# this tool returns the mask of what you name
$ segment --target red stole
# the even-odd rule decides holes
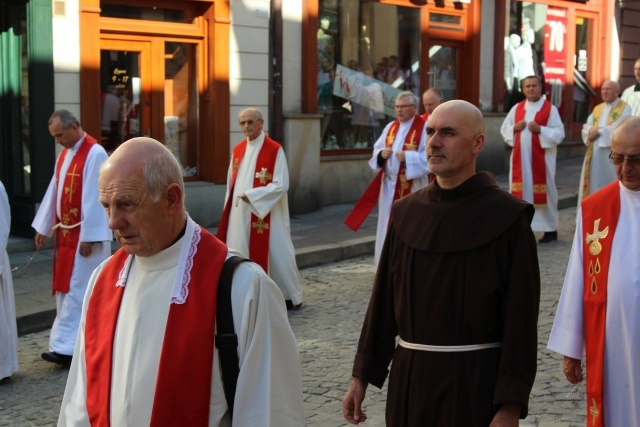
[[[427,122],[428,121],[429,113],[427,112],[425,113],[420,116],[424,122]]]
[[[249,258],[261,266],[265,272],[268,272],[268,263],[270,232],[270,213],[263,219],[258,218],[255,214],[251,213],[250,226]],[[257,157],[254,178],[253,188],[268,185],[272,180],[278,152],[281,147],[277,142],[265,135],[263,144]],[[226,243],[230,213],[233,201],[232,200],[238,170],[246,150],[247,140],[245,139],[234,148],[232,163],[232,176],[229,185],[229,193],[217,232],[217,236],[221,241]]]
[[[378,200],[381,189],[384,172],[384,165],[377,174],[347,217],[344,222],[347,226],[356,232],[368,216]],[[403,151],[417,151],[419,147],[420,137],[424,128],[425,123],[421,116],[416,115],[404,141]],[[399,168],[393,200],[393,202],[411,193],[412,181],[406,178],[406,173],[404,161]],[[400,125],[399,121],[395,120],[389,129],[386,139],[386,149],[391,148],[395,141],[397,131]]]
[[[541,146],[539,135],[532,133],[532,172],[534,205],[546,205],[547,200],[545,150]],[[521,136],[522,132],[515,132],[515,138],[512,159],[512,176],[511,193],[518,197],[523,198],[523,180],[521,150]],[[535,116],[534,121],[541,126],[546,126],[551,112],[551,103],[545,100],[542,106]],[[527,101],[522,101],[516,105],[515,119],[515,123],[517,123],[525,118],[525,105]]]
[[[183,425],[208,426],[214,349],[217,284],[228,249],[225,245],[201,227],[197,253],[193,258],[193,267],[190,273],[189,296],[184,304],[171,304],[167,321],[160,360],[150,426],[154,427]],[[86,314],[85,339],[87,389],[86,406],[91,426],[108,427],[110,423],[111,381],[113,370],[113,348],[121,301],[125,287],[115,286],[128,255],[120,248],[107,263],[96,281]]]
[[[616,180],[592,195],[584,199],[582,206],[582,220],[584,236],[583,247],[584,290],[583,294],[585,343],[587,382],[587,410],[588,426],[603,427],[603,376],[608,276],[612,246],[620,211],[620,182]]]
[[[89,151],[97,141],[86,133],[84,140],[71,161],[64,180],[63,193],[60,198],[60,209],[62,218],[57,218],[57,223],[66,226],[72,226],[81,222],[82,218],[81,212],[83,171]],[[71,228],[59,227],[55,229],[54,236],[53,279],[52,292],[68,293],[77,249],[79,242],[81,224]],[[55,172],[57,190],[60,179],[60,172],[65,159],[70,149],[65,149],[59,156]]]

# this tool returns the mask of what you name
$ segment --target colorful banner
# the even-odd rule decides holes
[[[560,110],[561,117],[562,116],[563,102],[563,95],[564,85],[566,81],[566,47],[567,9],[548,7],[544,32],[544,76],[546,84],[547,99]]]
[[[358,71],[350,69],[341,65],[337,65],[336,70],[333,91],[333,95],[343,98],[353,103],[359,104],[373,110],[377,113],[383,113],[389,116],[396,117],[395,108],[395,102],[397,95],[402,91],[383,82]]]

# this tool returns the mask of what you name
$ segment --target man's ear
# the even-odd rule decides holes
[[[182,208],[183,204],[183,199],[184,195],[182,189],[179,184],[173,183],[167,187],[166,191],[166,195],[168,204],[169,214],[173,215],[177,214]]]
[[[474,140],[474,144],[473,153],[477,155],[482,149],[484,145],[485,140],[485,136],[483,134],[479,134],[478,136],[477,134]]]

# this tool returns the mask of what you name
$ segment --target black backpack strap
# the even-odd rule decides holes
[[[231,292],[233,276],[236,268],[240,263],[251,260],[238,256],[232,256],[225,261],[218,283],[217,294],[217,302],[216,325],[217,333],[215,337],[215,345],[218,349],[219,362],[220,366],[225,397],[230,411],[231,417],[233,417],[234,402],[239,372],[239,360],[237,352],[238,339],[234,329],[232,304],[231,301]]]

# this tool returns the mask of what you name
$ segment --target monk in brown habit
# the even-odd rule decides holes
[[[535,239],[530,225],[534,212],[533,206],[500,189],[491,174],[475,171],[476,158],[484,144],[484,127],[482,114],[474,105],[456,99],[439,105],[429,118],[427,152],[429,169],[438,176],[435,182],[395,203],[361,336],[352,373],[354,378],[343,401],[343,415],[353,425],[367,420],[361,406],[369,383],[381,389],[391,366],[386,409],[386,425],[391,426],[518,426],[518,419],[527,416],[529,394],[535,378],[537,357],[537,324],[540,290],[539,272]]]

